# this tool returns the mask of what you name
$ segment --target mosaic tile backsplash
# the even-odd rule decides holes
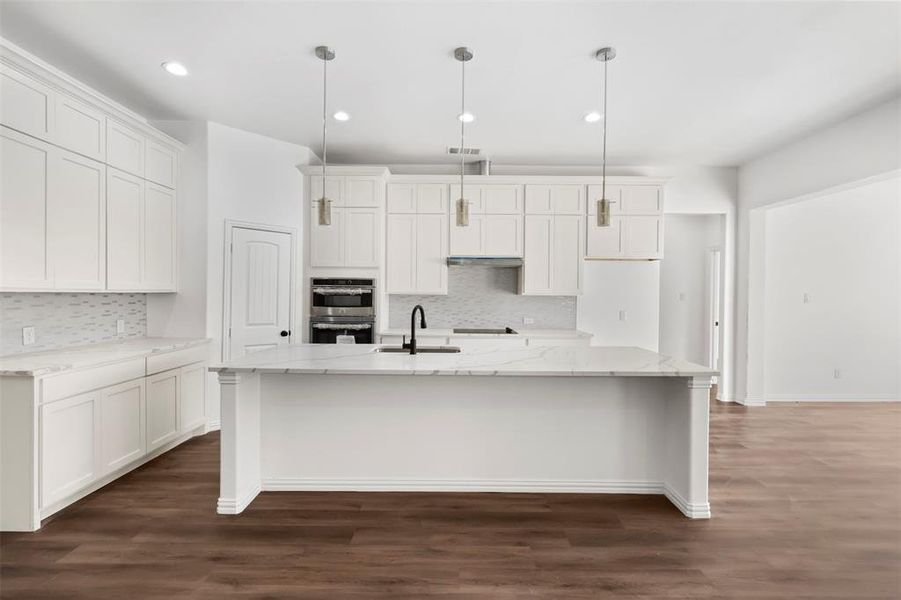
[[[415,304],[422,304],[426,311],[428,326],[435,328],[470,327],[493,328],[508,326],[514,329],[518,327],[560,329],[576,329],[576,298],[569,296],[525,296],[517,294],[519,269],[478,266],[453,266],[448,268],[448,296],[436,296],[392,295],[389,299],[389,328],[408,328],[410,323],[410,313]],[[534,319],[534,323],[527,325],[522,324],[524,316]]]
[[[39,351],[100,342],[146,336],[146,294],[64,293],[2,293],[0,297],[0,355]],[[22,346],[22,329],[25,325],[35,327],[36,341],[34,345]],[[116,335],[116,319],[125,320],[125,334]]]

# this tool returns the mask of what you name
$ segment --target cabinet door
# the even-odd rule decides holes
[[[484,255],[493,256],[522,256],[523,250],[522,240],[523,234],[523,217],[519,215],[491,215],[484,215],[484,224],[485,236],[483,247]]]
[[[483,186],[484,210],[485,214],[523,214],[523,188],[519,185],[497,185],[493,184]]]
[[[468,184],[464,186],[464,197],[469,204],[469,209],[470,215],[477,214],[485,214],[485,205],[484,186],[475,184],[471,185]],[[460,184],[452,184],[450,187],[449,203],[452,216],[452,222],[456,220],[454,216],[458,200],[460,199]]]
[[[107,161],[108,165],[140,177],[144,177],[145,161],[145,139],[143,135],[120,123],[107,119],[106,129],[107,133]]]
[[[146,143],[145,168],[145,178],[150,181],[169,188],[175,188],[177,176],[177,151],[154,140],[148,139]]]
[[[145,290],[161,290],[166,291],[175,289],[176,232],[175,213],[175,191],[153,183],[147,182],[145,186],[143,220],[144,243],[143,254],[143,274],[141,288]]]
[[[389,214],[387,218],[386,251],[387,293],[392,294],[412,293],[416,291],[417,249],[417,216],[413,214]]]
[[[191,365],[182,367],[180,373],[180,395],[179,399],[180,407],[180,431],[185,433],[205,424],[205,398],[206,366],[204,362]]]
[[[48,144],[4,127],[0,132],[0,154],[2,158],[2,175],[0,179],[0,287],[7,289],[46,289],[52,286],[47,248],[47,208],[50,165],[54,148]]]
[[[326,195],[332,202],[332,207],[344,206],[344,177],[336,176],[326,176]],[[310,175],[310,188],[311,192],[310,197],[311,204],[316,204],[323,195],[323,178],[318,175]]]
[[[104,389],[100,393],[100,437],[101,475],[106,474],[116,470],[142,457],[146,452],[145,409],[145,380],[142,378]]]
[[[142,238],[143,234],[144,182],[139,178],[114,169],[107,169],[107,287],[111,290],[140,290],[142,286],[143,246]]]
[[[342,233],[345,244],[345,266],[352,267],[379,267],[379,212],[377,208],[362,208],[354,207],[342,209],[345,221]]]
[[[525,220],[525,243],[523,273],[523,294],[550,294],[553,285],[552,270],[552,264],[554,225],[554,217],[550,215],[526,215]]]
[[[606,185],[606,197],[611,202],[610,209],[610,213],[615,215],[623,213],[623,186],[613,185]],[[597,211],[597,203],[602,197],[602,185],[589,185],[587,199],[588,204],[587,211],[589,215],[596,215]]]
[[[447,214],[421,214],[417,216],[415,256],[416,264],[416,282],[415,289],[417,293],[428,294],[447,294],[447,259],[448,243]]]
[[[415,213],[417,204],[417,188],[416,184],[389,184],[387,187],[387,213]]]
[[[442,214],[446,215],[448,211],[447,188],[446,184],[418,184],[418,189],[417,212],[421,214]]]
[[[49,185],[47,226],[48,236],[48,250],[55,289],[72,290],[101,290],[105,288],[106,274],[105,266],[106,224],[106,168],[103,164],[67,151],[57,150],[52,155]]]
[[[470,214],[468,226],[457,226],[454,210],[452,208],[450,220],[450,235],[449,239],[450,251],[450,255],[455,256],[478,256],[483,255],[484,231],[485,224],[484,219],[484,215],[474,214]]]
[[[379,207],[380,190],[379,187],[380,178],[349,176],[345,178],[344,191],[343,206],[352,207]]]
[[[55,93],[49,87],[26,75],[3,64],[0,68],[0,123],[21,132],[48,141],[52,139],[52,113]]]
[[[318,202],[313,204],[310,215],[310,259],[312,267],[340,267],[345,265],[345,245],[343,239],[344,210],[331,205],[331,223],[327,225],[320,225],[318,217]]]
[[[632,186],[624,186],[622,191],[623,209],[624,214],[635,215],[654,215],[662,213],[663,209],[663,194],[662,188],[658,186],[638,185]]]
[[[84,488],[100,476],[100,431],[99,394],[97,391],[41,405],[41,506],[46,507]]]
[[[54,140],[56,144],[77,153],[102,162],[106,160],[106,119],[104,114],[100,111],[64,94],[57,94],[55,105],[55,127]]]
[[[530,214],[568,214],[579,215],[584,214],[584,206],[585,190],[584,186],[572,184],[554,185],[535,185],[531,184],[525,186],[525,213]]]
[[[595,215],[590,215],[587,220],[587,257],[599,259],[621,258],[625,255],[623,217],[617,216],[611,216],[610,225],[606,227],[597,226]]]
[[[553,229],[553,245],[551,270],[552,274],[552,292],[557,295],[577,295],[581,293],[582,281],[583,241],[583,234],[584,228],[583,217],[574,215],[555,215]]]
[[[147,451],[151,452],[176,438],[179,433],[179,389],[180,385],[179,368],[157,374],[147,378],[146,401],[146,427]]]
[[[629,258],[652,259],[658,259],[663,257],[663,237],[662,216],[630,216],[623,218],[625,249],[625,256]]]

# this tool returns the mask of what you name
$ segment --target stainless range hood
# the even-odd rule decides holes
[[[523,259],[519,257],[482,257],[460,256],[449,256],[447,259],[448,266],[479,266],[502,267],[510,267],[514,268],[523,266]]]

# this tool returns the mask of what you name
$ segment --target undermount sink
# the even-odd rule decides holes
[[[417,353],[458,353],[462,350],[458,347],[452,346],[417,346]],[[404,348],[393,346],[380,346],[375,349],[374,352],[387,353],[399,353],[410,354],[410,350],[408,348]]]

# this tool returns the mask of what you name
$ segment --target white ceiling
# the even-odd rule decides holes
[[[320,149],[321,62],[312,55],[314,46],[327,43],[338,52],[330,66],[330,108],[349,111],[351,121],[330,124],[329,161],[371,163],[433,163],[453,160],[443,154],[446,145],[458,145],[460,65],[451,57],[454,46],[469,45],[476,55],[467,68],[468,106],[478,119],[468,129],[467,140],[501,164],[594,164],[600,156],[600,124],[586,125],[580,116],[600,105],[601,64],[592,57],[602,45],[615,45],[619,56],[610,64],[609,153],[612,164],[681,164],[736,165],[761,152],[898,93],[901,86],[901,2],[769,2],[477,2],[64,2],[2,2],[1,35],[149,118],[210,120]],[[158,68],[164,59],[180,60],[192,71],[188,78],[176,79]]]

